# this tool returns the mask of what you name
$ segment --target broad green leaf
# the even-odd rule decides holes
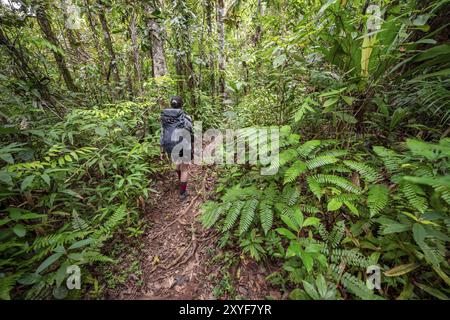
[[[328,204],[327,206],[327,210],[330,211],[335,211],[339,209],[340,209],[343,204],[341,201],[335,199],[331,199]]]
[[[42,180],[50,187],[51,183],[51,180],[49,175],[45,173],[44,172],[41,176]]]
[[[42,262],[40,266],[37,268],[36,273],[40,273],[46,269],[51,265],[57,261],[59,260],[59,258],[64,254],[60,253],[55,253]]]
[[[320,298],[319,294],[318,293],[312,284],[309,283],[304,280],[302,280],[303,286],[305,290],[310,297],[315,300],[319,300]]]
[[[416,223],[415,223],[412,228],[414,240],[416,241],[416,243],[420,245],[424,241],[426,236],[426,231],[422,224]]]
[[[412,271],[419,267],[420,265],[416,263],[408,263],[410,264],[405,264],[397,266],[385,272],[384,271],[385,276],[390,277],[394,277],[403,275]]]
[[[316,279],[316,285],[318,292],[320,296],[320,297],[324,297],[326,295],[327,291],[327,284],[323,275],[321,274],[319,274]]]
[[[314,226],[318,226],[320,223],[320,219],[315,217],[309,217],[307,218],[306,218],[303,224],[303,227]]]
[[[24,225],[22,224],[16,224],[13,228],[13,232],[19,237],[23,237],[25,236],[27,231]]]
[[[290,230],[283,228],[277,228],[276,230],[279,234],[283,235],[289,239],[294,240],[292,239],[296,239],[296,237]]]
[[[308,273],[311,272],[313,265],[314,262],[312,256],[308,253],[304,252],[306,251],[301,251],[300,253],[300,257]]]
[[[25,285],[32,285],[42,280],[42,276],[38,274],[34,273],[24,273],[26,274],[22,274],[20,278],[18,279],[18,283]]]
[[[10,164],[13,164],[14,163],[14,159],[10,153],[2,153],[1,155],[0,153],[0,158],[2,159],[6,162]]]
[[[77,249],[90,244],[94,242],[95,241],[91,238],[87,238],[89,239],[84,239],[76,242],[69,247],[68,250],[70,250]]]
[[[34,181],[35,175],[32,175],[28,176],[22,181],[21,186],[21,191],[23,191],[27,189],[33,182]]]
[[[289,257],[300,256],[301,251],[301,247],[299,243],[295,241],[291,241],[289,246],[287,250],[286,251],[286,257]]]
[[[281,215],[281,219],[288,227],[297,232],[301,229],[299,227],[296,222],[290,216],[286,215]]]
[[[441,300],[449,300],[449,298],[441,291],[435,288],[432,288],[430,287],[417,282],[414,283],[414,284],[421,289],[431,295]]]
[[[12,185],[13,184],[11,174],[8,172],[4,170],[3,170],[1,171],[0,172],[0,181],[8,185]]]

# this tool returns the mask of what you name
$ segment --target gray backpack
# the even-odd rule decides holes
[[[171,140],[173,132],[177,129],[185,129],[189,131],[191,135],[191,145],[193,142],[192,138],[193,132],[192,119],[181,109],[164,109],[161,115],[161,133],[160,144],[167,153],[171,153],[173,149],[176,145],[182,141],[182,137],[177,141],[173,141]]]

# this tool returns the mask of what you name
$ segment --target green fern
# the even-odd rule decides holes
[[[298,200],[300,196],[300,191],[298,187],[288,186],[286,186],[283,190],[282,194],[282,198],[284,202],[285,203],[289,206],[292,206],[297,203]]]
[[[241,215],[239,227],[239,234],[241,235],[247,231],[251,225],[254,219],[257,206],[258,206],[258,200],[256,199],[253,199],[246,201],[241,211]]]
[[[316,179],[312,176],[308,176],[307,179],[307,183],[310,191],[320,200],[322,193],[320,185]]]
[[[200,221],[201,221],[204,228],[211,228],[217,221],[222,214],[227,211],[231,206],[231,202],[223,204],[224,205],[219,205],[215,202],[211,201],[210,201],[203,203],[202,210],[202,214],[200,217]]]
[[[380,146],[376,146],[374,147],[373,148],[374,152],[382,159],[387,169],[392,173],[397,172],[399,169],[402,162],[401,156],[399,154],[392,150]]]
[[[114,213],[107,219],[105,223],[98,228],[93,234],[93,238],[98,240],[103,241],[107,239],[112,236],[112,232],[118,227],[127,216],[128,213],[125,206],[123,205],[115,209]]]
[[[296,160],[291,167],[286,170],[284,177],[284,182],[285,184],[293,182],[296,179],[304,172],[307,170],[307,164],[300,160]]]
[[[373,217],[381,212],[385,208],[388,203],[389,198],[388,195],[389,190],[386,186],[381,184],[376,184],[378,185],[372,185],[370,186],[367,200],[367,204],[370,212],[370,216]]]
[[[239,200],[235,202],[234,202],[231,207],[228,211],[224,221],[224,224],[223,231],[227,231],[231,229],[234,226],[245,203],[244,201]]]
[[[301,211],[310,214],[315,214],[320,212],[320,209],[314,206],[307,204],[300,204],[300,207]]]
[[[319,184],[331,184],[339,187],[347,191],[352,193],[359,194],[361,193],[361,189],[346,179],[345,178],[333,175],[317,174],[317,175],[310,177]]]
[[[335,249],[330,250],[327,248],[322,249],[322,253],[329,257],[332,263],[337,264],[345,263],[346,265],[351,266],[357,267],[363,269],[365,269],[371,265],[371,261],[359,252],[353,249],[352,250],[333,248]]]
[[[428,208],[428,204],[426,198],[424,197],[425,193],[424,192],[420,186],[412,183],[406,182],[404,182],[401,187],[401,189],[403,193],[412,207],[419,211],[420,213],[424,213],[427,209]]]
[[[306,142],[299,147],[297,149],[297,154],[302,158],[306,158],[317,148],[321,145],[321,141],[319,140],[311,140]]]
[[[280,166],[283,166],[288,163],[294,160],[298,157],[297,153],[295,149],[288,149],[281,152],[280,152],[278,161]]]
[[[321,157],[326,156],[339,158],[340,157],[345,156],[349,153],[348,152],[347,150],[328,150],[320,152],[317,155],[317,157]]]
[[[424,157],[429,160],[434,161],[443,158],[450,157],[450,148],[445,143],[435,144],[430,143],[413,139],[407,139],[406,144],[409,149],[413,155],[420,157]]]
[[[361,299],[366,300],[378,300],[382,299],[380,296],[376,295],[369,289],[365,283],[356,277],[352,275],[347,272],[343,272],[339,266],[334,264],[330,264],[330,270],[332,275],[335,281],[339,282],[350,292]]]
[[[273,223],[273,210],[270,202],[268,201],[262,201],[259,206],[260,219],[261,225],[263,230],[266,235],[272,227]]]
[[[338,247],[342,240],[344,236],[345,232],[345,223],[342,221],[340,221],[335,224],[328,237],[326,240],[327,244],[333,248],[334,248]]]
[[[18,274],[10,276],[7,276],[3,274],[0,274],[0,300],[11,300],[10,293],[14,286],[19,275]]]
[[[72,213],[72,226],[73,230],[81,231],[82,230],[88,230],[90,227],[88,223],[83,219],[80,217],[78,213],[74,210]]]
[[[353,170],[357,171],[363,178],[369,182],[373,182],[382,178],[380,175],[376,170],[369,166],[365,164],[359,162],[348,160],[344,160],[343,163]]]
[[[329,156],[321,156],[317,157],[307,161],[306,164],[309,170],[317,169],[317,168],[325,166],[331,164],[333,164],[339,161],[339,159],[335,157]]]

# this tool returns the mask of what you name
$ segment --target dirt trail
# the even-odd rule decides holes
[[[223,261],[211,263],[214,256],[221,254],[222,250],[217,247],[217,241],[220,237],[219,233],[213,229],[205,230],[198,220],[201,204],[207,200],[215,185],[215,168],[205,166],[191,165],[189,173],[190,177],[188,188],[190,195],[188,199],[183,202],[178,199],[177,177],[174,171],[165,174],[163,180],[158,182],[157,188],[158,194],[152,203],[145,212],[145,221],[149,227],[139,241],[143,242],[139,253],[142,272],[142,283],[138,286],[131,276],[122,287],[117,289],[109,298],[116,299],[217,299],[213,292],[215,287],[221,281],[224,268]],[[251,299],[264,299],[269,293],[265,279],[268,273],[263,267],[250,260],[239,258],[239,251],[233,255],[239,263],[230,268],[225,266],[232,278],[229,282],[237,295]],[[226,294],[223,298],[233,298]]]

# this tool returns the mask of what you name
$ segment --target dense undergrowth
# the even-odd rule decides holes
[[[69,293],[64,283],[68,276],[66,270],[69,265],[80,266],[84,281],[92,286],[96,280],[89,276],[89,266],[96,262],[114,262],[102,252],[102,247],[118,227],[126,234],[132,235],[139,230],[140,209],[154,190],[150,189],[151,175],[156,171],[160,171],[162,166],[153,160],[159,156],[159,136],[157,136],[159,111],[151,108],[151,102],[136,103],[126,102],[87,109],[75,108],[61,120],[52,122],[50,131],[47,122],[27,124],[19,129],[12,127],[2,134],[4,141],[0,153],[3,164],[0,174],[2,187],[1,202],[10,204],[3,209],[1,240],[2,270],[15,270],[1,279],[1,294],[4,299],[10,297],[10,290],[14,287],[14,294],[21,294],[25,291],[24,298],[45,298],[52,294],[57,298],[63,298]],[[145,127],[144,119],[148,119],[149,127]]]
[[[82,27],[72,30],[65,25],[68,12],[64,6],[49,6],[47,1],[20,1],[17,8],[0,4],[0,81],[0,299],[100,298],[103,285],[91,270],[104,273],[103,278],[123,276],[109,275],[107,266],[123,244],[107,252],[106,246],[116,235],[139,238],[143,233],[140,213],[152,196],[152,178],[166,168],[159,161],[159,113],[170,93],[183,95],[187,112],[203,123],[203,129],[278,126],[281,133],[280,156],[274,176],[260,176],[260,166],[217,166],[219,181],[211,200],[204,204],[201,220],[205,227],[218,229],[224,234],[219,243],[227,266],[236,265],[238,259],[252,259],[261,264],[270,264],[276,271],[266,278],[287,297],[294,299],[447,299],[450,295],[449,239],[450,177],[449,101],[450,49],[448,34],[450,1],[279,0],[275,1],[146,1],[139,5],[116,0],[72,2],[81,6]],[[68,266],[81,266],[82,290],[67,290]],[[379,266],[381,273],[381,289],[371,290],[366,284],[368,267]],[[230,292],[234,281],[226,271],[223,281]]]
[[[448,135],[448,44],[433,41],[440,30],[430,31],[425,22],[443,3],[431,5],[421,12],[408,10],[408,5],[391,5],[384,8],[384,21],[379,29],[360,28],[362,19],[345,9],[345,2],[329,1],[321,7],[313,7],[294,28],[281,37],[273,37],[262,44],[259,51],[253,52],[252,72],[266,74],[255,79],[257,89],[243,96],[236,92],[235,111],[242,126],[283,124],[278,173],[274,176],[261,176],[258,168],[231,167],[225,171],[216,201],[205,203],[202,221],[206,227],[214,226],[224,233],[221,244],[226,247],[240,246],[244,255],[258,261],[265,261],[279,267],[267,278],[293,299],[448,299],[450,281],[448,259],[450,187],[449,172],[450,142]],[[379,266],[382,278],[380,290],[370,290],[366,284],[367,271],[370,266]]]

